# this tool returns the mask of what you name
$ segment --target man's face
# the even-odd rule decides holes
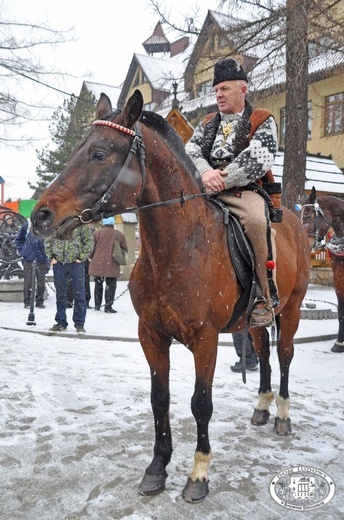
[[[247,90],[247,83],[242,80],[233,80],[231,81],[225,81],[218,84],[214,87],[216,94],[216,99],[218,107],[221,112],[225,114],[236,113],[240,113],[244,109],[245,103],[245,97]]]

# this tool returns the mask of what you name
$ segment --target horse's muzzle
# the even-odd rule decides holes
[[[53,234],[54,230],[52,226],[54,222],[54,215],[53,211],[48,208],[44,207],[39,209],[36,213],[35,209],[31,217],[32,227],[33,232],[37,235],[47,237]]]

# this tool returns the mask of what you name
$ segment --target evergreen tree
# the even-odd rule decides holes
[[[48,144],[40,151],[36,149],[37,157],[40,163],[36,169],[36,172],[39,179],[37,184],[28,183],[31,189],[35,190],[34,198],[39,198],[46,186],[60,174],[71,155],[73,149],[77,143],[85,134],[90,127],[95,116],[95,98],[91,92],[82,89],[82,97],[71,96],[63,102],[63,106],[54,111],[52,118],[52,123],[49,128],[52,140],[55,145],[53,151]]]

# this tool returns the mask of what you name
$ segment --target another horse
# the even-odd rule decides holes
[[[323,240],[330,228],[335,232],[327,246],[331,252],[331,265],[333,272],[333,279],[334,287],[338,301],[338,313],[339,327],[337,339],[331,350],[333,352],[344,353],[344,200],[334,196],[317,196],[315,188],[313,187],[310,195],[303,206],[302,211],[302,222],[309,236],[315,239],[313,249],[318,250],[324,248]]]
[[[154,456],[139,486],[139,493],[151,496],[165,489],[166,467],[173,453],[169,418],[169,394],[170,348],[173,338],[183,344],[193,353],[195,366],[195,387],[190,406],[197,424],[197,442],[193,468],[183,492],[183,499],[189,502],[199,502],[208,494],[208,470],[212,456],[207,428],[213,412],[212,387],[217,355],[218,336],[230,320],[240,293],[228,250],[223,214],[202,194],[199,177],[177,134],[163,118],[152,112],[142,111],[144,101],[138,89],[129,99],[123,111],[113,111],[109,98],[102,93],[97,105],[97,119],[85,137],[76,147],[63,172],[43,194],[32,215],[33,226],[37,233],[47,236],[53,234],[58,238],[68,238],[75,227],[100,218],[102,214],[117,214],[138,209],[142,249],[132,271],[129,284],[132,301],[139,318],[139,339],[151,371],[151,399],[155,429]],[[274,226],[277,232],[277,272],[280,301],[278,309],[280,330],[277,347],[280,365],[280,385],[274,431],[282,435],[290,433],[288,380],[290,363],[293,357],[293,338],[299,324],[301,304],[307,290],[309,271],[309,247],[307,235],[299,219],[285,208],[283,222]],[[260,362],[260,382],[258,403],[251,420],[254,425],[267,424],[272,401],[269,332],[264,328],[251,330]],[[243,329],[245,321],[243,314],[231,331]]]

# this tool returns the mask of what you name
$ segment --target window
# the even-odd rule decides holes
[[[140,72],[139,69],[136,73],[133,83],[133,87],[141,85],[140,84]]]
[[[344,133],[344,92],[325,97],[325,119],[324,132],[325,136],[335,134]]]
[[[285,146],[285,138],[286,116],[286,111],[285,107],[280,110],[280,121],[279,136],[280,146],[283,147]],[[311,139],[312,127],[312,116],[311,118],[312,110],[312,103],[310,100],[308,103],[308,118],[307,122],[308,130],[307,139],[309,140]]]
[[[208,93],[212,88],[212,81],[207,81],[207,82],[200,84],[197,88],[197,97],[203,96],[204,95]]]
[[[144,105],[144,110],[149,111],[154,111],[154,110],[156,107],[156,103],[154,102],[149,102]]]

